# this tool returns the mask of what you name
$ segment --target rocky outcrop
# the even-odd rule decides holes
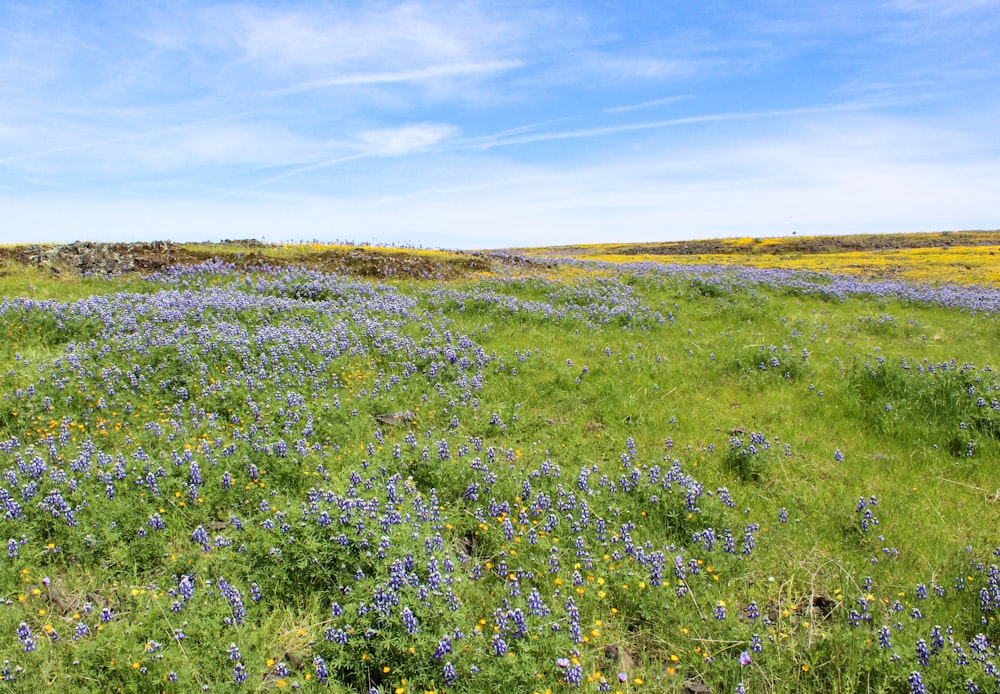
[[[45,268],[57,274],[66,271],[72,271],[85,276],[94,275],[115,276],[138,271],[157,270],[180,261],[182,253],[178,245],[168,241],[121,243],[103,243],[78,241],[71,244],[55,245],[35,245],[19,248],[19,260],[27,264]]]

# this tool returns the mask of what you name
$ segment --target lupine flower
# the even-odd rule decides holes
[[[329,676],[329,671],[323,658],[318,655],[314,657],[314,669],[317,678],[321,684],[325,684]]]
[[[417,620],[412,611],[409,607],[405,606],[400,610],[400,618],[408,634],[414,634],[419,632],[419,626]]]
[[[717,620],[722,621],[726,619],[727,615],[726,611],[725,602],[719,601],[716,605],[714,611],[714,615]]]
[[[505,656],[508,652],[509,648],[506,642],[500,634],[495,634],[491,641],[491,647],[495,656],[500,657]]]
[[[926,667],[929,665],[929,653],[925,639],[919,639],[916,643],[916,654],[918,662],[921,666]]]

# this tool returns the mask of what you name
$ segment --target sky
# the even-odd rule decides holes
[[[267,241],[350,241],[446,248],[495,248],[557,244],[1000,228],[1000,0],[806,0],[673,2],[668,0],[325,2],[130,2],[6,0],[0,4],[0,242],[257,239]]]

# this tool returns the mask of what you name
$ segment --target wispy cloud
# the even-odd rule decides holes
[[[246,186],[238,190],[224,192],[228,196],[237,195],[266,187],[287,179],[292,178],[313,171],[324,169],[341,164],[375,156],[374,152],[363,151],[349,155],[325,159],[308,165],[296,167]]]
[[[671,80],[692,75],[702,68],[706,61],[700,58],[635,54],[631,55],[624,55],[614,52],[603,51],[592,53],[579,63],[581,71],[584,75],[599,76],[607,80],[620,81],[636,81],[645,82]]]
[[[382,72],[362,72],[306,81],[273,91],[272,94],[285,94],[332,87],[409,82],[417,82],[435,79],[499,72],[521,67],[524,62],[513,60],[501,60],[478,63],[459,63],[435,65],[417,69]]]
[[[383,10],[367,9],[359,14],[307,8],[303,10],[274,10],[246,7],[240,8],[235,14],[239,33],[236,37],[248,59],[267,63],[279,68],[325,67],[369,63],[404,63],[403,56],[410,55],[410,62],[430,60],[436,61],[462,59],[468,56],[467,41],[457,32],[450,30],[417,4],[404,4]]]
[[[396,4],[367,5],[358,11],[349,11],[330,6],[308,5],[277,9],[246,6],[216,8],[206,14],[216,26],[241,48],[243,59],[274,73],[313,71],[328,73],[333,70],[350,74],[375,74],[424,69],[442,65],[480,65],[513,59],[508,52],[517,50],[525,27],[508,16],[488,11],[488,6],[476,3],[442,6],[425,2],[405,2]]]
[[[146,139],[156,138],[166,135],[181,133],[206,125],[237,119],[249,115],[249,113],[240,113],[227,115],[140,132],[136,132],[46,148],[30,150],[0,158],[0,164],[4,164],[31,159],[41,158],[53,155],[70,153],[85,150],[106,148],[110,146]]]
[[[364,150],[373,154],[385,156],[392,156],[412,153],[423,150],[437,143],[458,133],[458,129],[451,125],[423,123],[396,128],[363,131],[358,138]]]
[[[902,11],[918,13],[944,17],[1000,7],[1000,1],[996,0],[893,0],[889,6]]]
[[[640,103],[624,105],[615,107],[610,107],[603,109],[603,113],[613,114],[629,112],[643,109],[652,108],[671,103],[692,99],[694,95],[676,95],[641,102]]]
[[[765,111],[754,111],[715,113],[668,119],[554,132],[544,132],[529,134],[518,134],[507,137],[488,136],[467,142],[466,146],[471,149],[487,149],[555,140],[567,140],[600,137],[633,132],[699,124],[815,115],[839,112],[860,111],[875,108],[876,104],[869,102],[846,102],[844,103],[800,108],[780,109]]]
[[[363,131],[348,145],[355,153],[325,158],[305,165],[295,166],[281,173],[256,182],[227,194],[232,195],[260,189],[294,177],[354,161],[376,157],[396,157],[421,152],[440,142],[458,134],[459,130],[453,126],[445,124],[420,123],[399,127]]]

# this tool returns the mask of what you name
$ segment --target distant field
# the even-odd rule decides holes
[[[347,246],[230,244],[0,249],[0,544],[0,691],[181,692],[199,691],[466,692],[1000,692],[1000,376],[1000,291],[992,287],[995,233],[917,237],[716,241],[690,245],[610,246],[472,253]],[[929,257],[983,259],[982,269],[934,275]]]
[[[816,237],[746,238],[667,243],[599,244],[523,249],[527,255],[545,257],[573,257],[619,263],[628,262],[739,265],[766,268],[784,268],[803,271],[832,272],[879,278],[900,278],[918,282],[955,282],[965,284],[996,285],[1000,280],[1000,231],[884,235],[830,236]]]

